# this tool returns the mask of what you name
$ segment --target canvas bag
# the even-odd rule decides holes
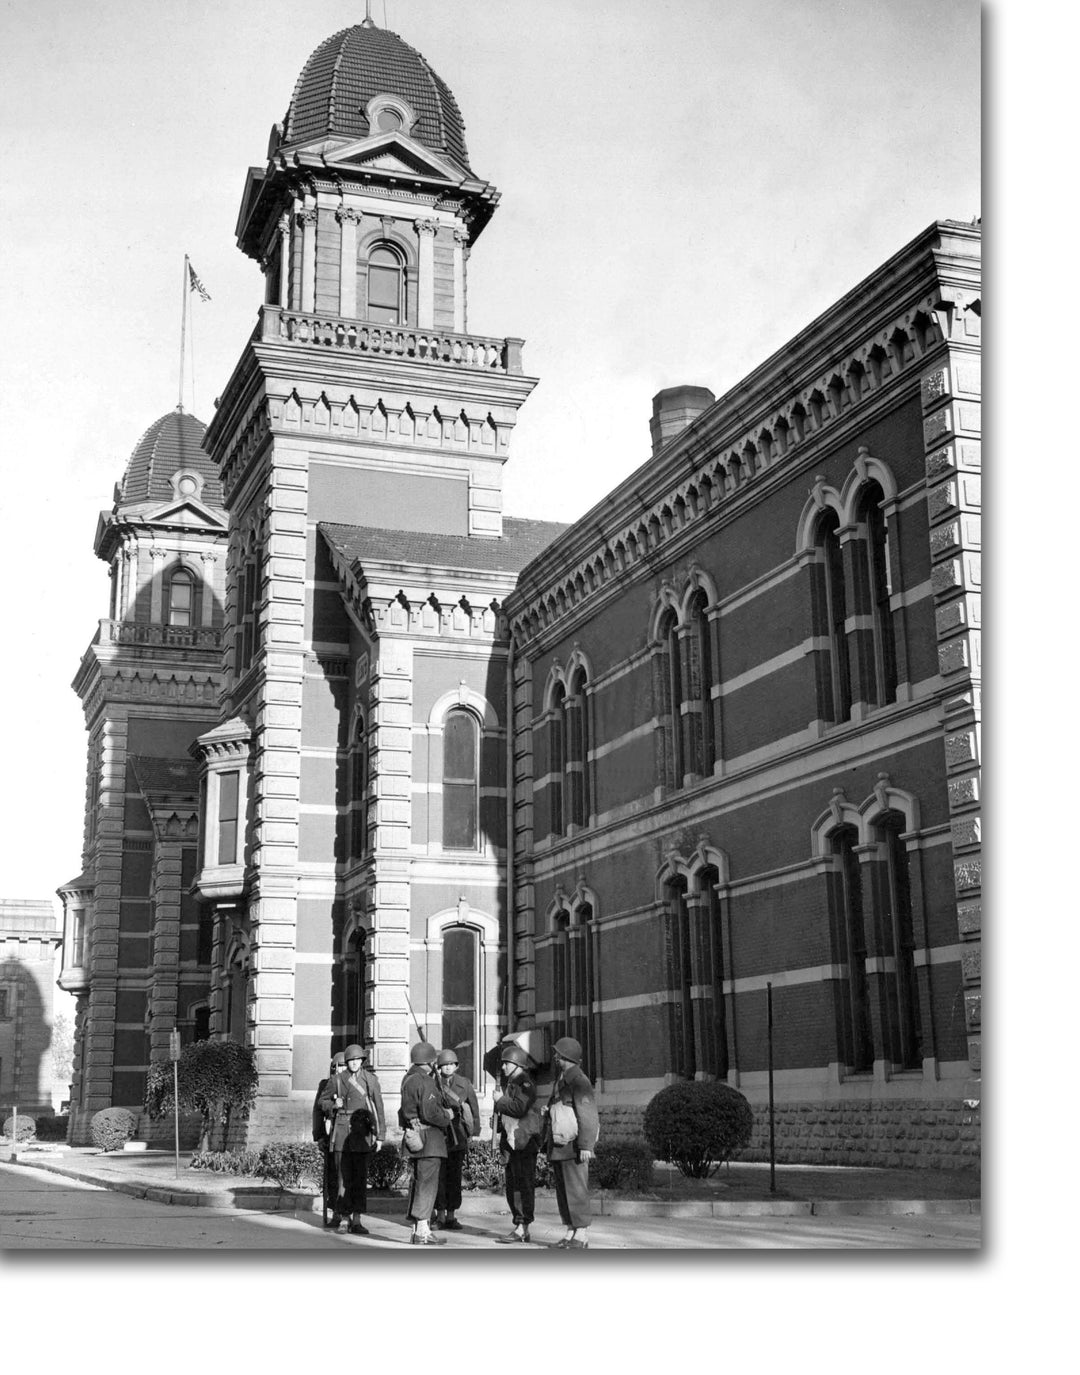
[[[570,1104],[566,1104],[554,1099],[549,1107],[549,1119],[552,1141],[555,1146],[564,1146],[572,1144],[577,1138],[579,1128],[575,1111]]]
[[[540,1122],[538,1110],[534,1106],[521,1118],[513,1117],[502,1113],[502,1123],[508,1145],[512,1150],[523,1150],[539,1132]]]

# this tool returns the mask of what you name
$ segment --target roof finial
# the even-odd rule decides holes
[[[371,17],[371,0],[366,0],[366,15],[365,19],[362,23],[361,27],[375,27],[375,24]]]

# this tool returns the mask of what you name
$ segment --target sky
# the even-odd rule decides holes
[[[541,380],[520,415],[503,484],[508,514],[572,521],[647,458],[651,398],[661,387],[691,382],[722,393],[936,219],[981,216],[981,139],[992,147],[990,187],[1003,214],[993,261],[1001,262],[1042,209],[1047,256],[1074,222],[1064,189],[1047,192],[1048,134],[1068,113],[1041,112],[1048,92],[1067,97],[1073,81],[1059,54],[1074,51],[1055,6],[1040,0],[983,6],[963,0],[372,0],[372,17],[419,49],[458,97],[474,171],[500,188],[503,200],[469,259],[469,331],[525,338],[525,370]],[[207,421],[253,326],[262,292],[259,268],[236,249],[234,231],[247,168],[263,164],[271,125],[283,118],[300,67],[324,37],[363,18],[363,0],[0,0],[0,121],[5,139],[0,198],[0,271],[4,281],[0,354],[0,433],[6,668],[0,679],[9,786],[0,790],[0,893],[42,898],[80,871],[85,749],[81,707],[69,684],[108,604],[107,568],[91,552],[96,521],[142,432],[177,403],[183,258],[188,254],[212,301],[193,301],[185,407]],[[1029,294],[1060,315],[1059,275]],[[980,129],[981,86],[992,69],[995,95]]]

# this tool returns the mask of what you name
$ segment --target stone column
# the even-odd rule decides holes
[[[200,623],[203,628],[211,628],[213,621],[213,614],[216,595],[215,573],[218,556],[215,550],[205,550],[200,552],[200,556],[203,566],[201,608]]]
[[[318,212],[314,206],[300,211],[296,216],[296,223],[301,226],[302,241],[301,278],[301,294],[300,309],[305,312],[313,312],[315,305],[316,252],[316,239]]]
[[[340,206],[335,213],[341,228],[339,313],[342,317],[353,318],[357,316],[357,245],[358,230],[362,216],[360,211],[354,207]]]
[[[938,306],[938,322],[949,347],[946,355],[921,378],[932,584],[935,603],[939,670],[950,691],[944,702],[944,746],[949,802],[969,1060],[973,1072],[981,1070],[981,441],[980,302],[954,292]]]
[[[152,624],[159,625],[163,622],[163,571],[167,553],[165,549],[152,545],[149,550],[151,574],[150,599],[150,619]]]
[[[467,232],[461,229],[454,229],[454,244],[453,275],[454,295],[454,332],[465,333],[467,329],[466,290],[466,281],[465,268],[468,251],[469,236]]]
[[[284,213],[278,221],[278,231],[280,248],[279,293],[278,305],[283,309],[287,308],[289,303],[291,276],[291,229],[290,214]]]
[[[417,324],[420,329],[431,329],[434,325],[434,242],[439,229],[439,221],[432,219],[424,219],[415,221],[414,227],[419,240],[418,255],[418,289]]]

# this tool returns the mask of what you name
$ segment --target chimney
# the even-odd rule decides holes
[[[657,455],[669,442],[715,402],[715,396],[708,388],[689,385],[681,385],[660,390],[654,397],[652,416],[650,424],[653,456]]]

